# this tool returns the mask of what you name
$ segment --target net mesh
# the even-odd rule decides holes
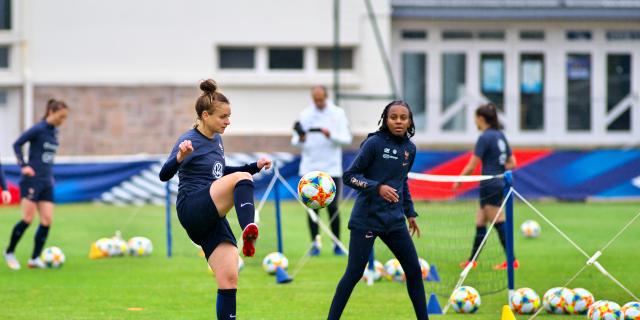
[[[422,236],[414,239],[418,255],[436,269],[441,281],[431,281],[425,282],[425,289],[445,298],[450,295],[460,277],[462,270],[461,264],[470,258],[476,230],[476,215],[479,205],[476,187],[478,183],[463,183],[457,190],[453,192],[453,182],[424,180],[430,177],[413,176],[410,180],[410,187],[416,210],[420,216],[417,220],[421,230]],[[475,288],[482,294],[490,294],[499,292],[507,288],[507,276],[505,270],[494,270],[494,266],[501,264],[505,261],[505,255],[495,228],[488,234],[488,238],[477,259],[478,263],[477,267],[470,272],[464,283]],[[384,264],[387,260],[393,258],[393,254],[381,241],[377,241],[375,247],[375,255],[377,260]]]

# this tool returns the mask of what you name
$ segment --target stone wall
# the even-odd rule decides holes
[[[145,153],[150,154],[166,154],[181,134],[192,126],[195,118],[194,105],[199,92],[197,88],[162,86],[117,87],[96,86],[38,86],[34,89],[35,121],[39,121],[44,114],[46,103],[50,98],[63,99],[71,109],[68,120],[60,129],[59,139],[61,143],[58,155],[121,155]],[[275,151],[298,152],[290,144],[290,135],[236,135],[227,133],[224,137],[226,152],[271,152]],[[355,141],[353,147],[357,148],[361,138]]]

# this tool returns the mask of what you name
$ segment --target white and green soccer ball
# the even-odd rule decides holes
[[[541,227],[536,221],[532,220],[527,220],[522,223],[522,224],[520,228],[522,233],[524,237],[529,238],[538,238],[541,232]]]
[[[312,209],[319,209],[328,206],[334,199],[336,195],[336,187],[335,183],[330,175],[321,171],[311,171],[303,176],[298,183],[298,195],[300,200],[308,207]]]
[[[115,237],[113,238],[112,239],[112,245],[111,249],[109,253],[109,256],[122,256],[128,253],[128,246],[127,242],[120,238]]]
[[[586,314],[589,308],[594,302],[594,297],[592,293],[587,290],[583,288],[577,288],[565,291],[564,296],[565,305],[564,307],[566,312],[570,314]]]
[[[621,308],[622,316],[621,320],[640,320],[640,302],[636,301],[632,301],[634,302],[629,302],[627,303]]]
[[[105,258],[111,255],[114,251],[114,243],[113,239],[104,237],[97,240],[95,244],[97,248],[102,254]]]
[[[611,301],[603,300],[595,304],[589,311],[588,314],[589,319],[594,320],[617,320],[621,319],[622,315],[621,308],[617,303]]]
[[[532,288],[518,288],[509,299],[511,309],[516,313],[521,314],[530,314],[534,313],[538,310],[541,305],[541,301],[539,296]]]
[[[65,255],[59,247],[52,246],[47,248],[43,250],[40,257],[47,267],[52,268],[59,268],[64,264],[65,260]]]
[[[288,260],[285,255],[279,252],[271,252],[263,259],[262,266],[265,271],[270,274],[275,274],[278,267],[282,268],[285,271],[288,267]]]
[[[403,282],[406,280],[405,273],[400,263],[397,259],[393,258],[386,262],[384,266],[385,272],[385,276],[390,280],[397,282]]]
[[[475,288],[468,286],[462,286],[456,289],[450,298],[450,302],[453,309],[458,313],[474,313],[478,310],[481,305],[481,298],[478,292]]]
[[[153,251],[153,246],[151,240],[145,237],[137,236],[132,238],[127,242],[129,255],[138,257],[145,256],[150,256]]]
[[[374,266],[373,271],[369,270],[369,264],[368,262],[364,270],[362,280],[366,282],[368,282],[370,276],[372,276],[373,281],[379,281],[385,273],[385,269],[383,264],[380,261],[376,260],[374,262]]]
[[[544,295],[542,301],[544,309],[549,313],[556,314],[565,314],[565,296],[571,293],[571,289],[566,288],[562,287],[556,287],[548,290]]]

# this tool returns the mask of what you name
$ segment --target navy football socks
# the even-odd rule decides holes
[[[474,240],[473,247],[471,252],[471,256],[469,257],[468,261],[471,261],[476,253],[479,249],[481,243],[487,232],[487,230],[486,226],[476,226],[476,235]]]
[[[216,305],[217,319],[236,319],[236,295],[237,289],[218,289]]]
[[[48,235],[50,227],[49,226],[45,226],[41,224],[38,228],[35,235],[34,240],[34,249],[31,258],[35,259],[40,256],[40,255],[42,251]]]
[[[9,245],[6,250],[7,253],[13,253],[18,242],[22,236],[24,232],[28,227],[30,223],[27,223],[22,220],[20,220],[14,227],[12,232],[11,234],[10,241]]]
[[[247,225],[254,222],[255,211],[254,202],[254,185],[252,180],[245,179],[239,181],[236,185],[233,193],[234,197],[234,202],[235,208],[240,226],[244,230]]]

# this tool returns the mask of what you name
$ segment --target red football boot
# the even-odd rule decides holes
[[[255,243],[258,237],[259,232],[258,227],[255,223],[249,223],[245,228],[242,233],[243,245],[242,251],[244,256],[250,257],[254,256],[255,252]]]

